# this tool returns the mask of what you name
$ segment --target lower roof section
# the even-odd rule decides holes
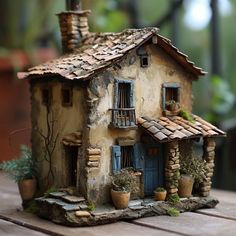
[[[169,142],[175,140],[195,138],[202,137],[222,137],[226,136],[226,133],[203,119],[196,115],[192,115],[193,121],[189,121],[179,116],[161,117],[156,119],[145,117],[138,118],[138,125],[144,129],[148,133],[156,140],[159,142]]]

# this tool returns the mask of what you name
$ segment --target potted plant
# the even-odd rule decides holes
[[[135,176],[130,173],[128,169],[122,169],[122,170],[118,172],[113,175],[112,183],[111,196],[113,203],[117,209],[124,209],[128,207],[128,205],[130,197],[130,193],[134,190],[136,185],[136,181]]]
[[[19,158],[7,161],[4,162],[0,164],[0,169],[1,169],[7,172],[9,177],[18,183],[19,190],[21,197],[23,201],[28,201],[32,199],[36,191],[36,166],[35,162],[32,157],[32,153],[30,148],[25,145],[22,145],[20,149],[21,149],[21,153],[19,157]]]
[[[155,189],[154,192],[154,199],[157,201],[165,201],[167,193],[168,192],[164,189],[166,188],[160,187],[159,187]]]
[[[180,106],[179,102],[178,102],[174,100],[170,100],[166,102],[166,106],[169,111],[175,112],[179,111],[180,107]]]
[[[180,166],[180,171],[181,175],[180,176],[178,189],[178,193],[180,197],[190,197],[192,193],[193,187],[194,182],[198,184],[202,182],[205,176],[205,165],[204,161],[197,157],[188,156],[186,157],[181,159]]]

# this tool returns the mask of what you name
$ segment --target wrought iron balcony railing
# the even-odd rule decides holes
[[[111,127],[120,128],[132,128],[136,127],[136,123],[135,108],[117,108],[115,109],[111,109],[112,113],[112,120],[110,125]]]

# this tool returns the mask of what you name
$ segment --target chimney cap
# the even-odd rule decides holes
[[[83,16],[84,15],[85,16],[89,16],[91,14],[91,10],[84,10],[74,11],[68,10],[70,11],[64,11],[57,14],[55,15],[59,15],[57,16],[64,14],[77,14]]]

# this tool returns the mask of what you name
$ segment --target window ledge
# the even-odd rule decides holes
[[[177,116],[179,114],[180,110],[180,109],[176,111],[163,110],[163,115],[166,116]]]
[[[123,126],[115,125],[111,123],[111,125],[110,123],[108,127],[112,129],[119,129],[128,130],[131,129],[129,130],[138,129],[138,126],[137,125],[127,126]]]

